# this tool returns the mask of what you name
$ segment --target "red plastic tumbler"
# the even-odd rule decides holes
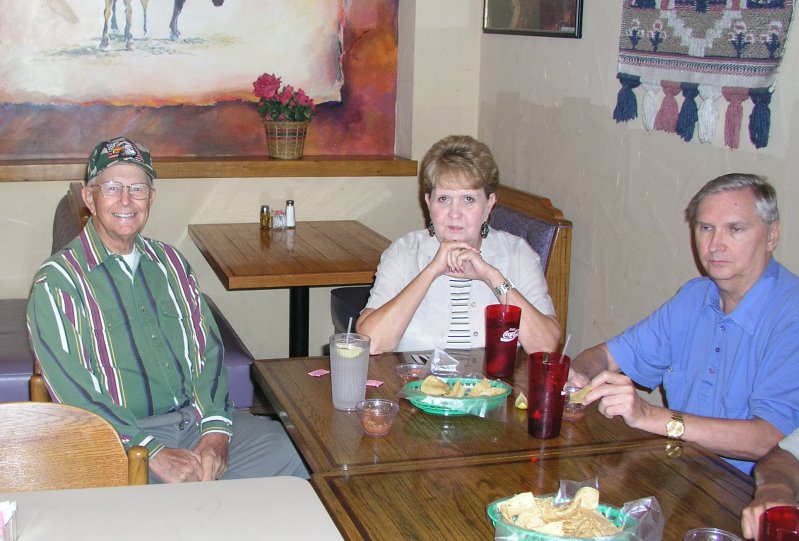
[[[492,377],[509,377],[513,375],[517,350],[517,344],[521,313],[521,308],[513,305],[497,304],[485,306],[485,363],[486,375]]]
[[[570,357],[554,352],[536,352],[529,355],[528,386],[528,434],[540,439],[550,439],[558,436],[561,428],[565,397],[564,387],[567,381],[570,363]]]
[[[793,506],[777,506],[767,510],[761,515],[760,524],[759,541],[795,541],[799,540],[799,507]]]

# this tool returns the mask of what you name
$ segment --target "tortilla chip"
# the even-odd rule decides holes
[[[573,501],[579,503],[579,506],[585,509],[597,509],[599,504],[599,491],[591,487],[581,487],[576,493]]]
[[[433,396],[445,396],[450,390],[449,386],[443,380],[433,375],[429,375],[422,383],[420,387],[421,392]]]
[[[466,394],[466,390],[461,381],[456,381],[452,388],[447,392],[445,396],[454,398],[458,398],[462,397]]]
[[[487,397],[500,395],[506,392],[505,388],[492,386],[491,380],[485,378],[473,386],[468,396],[473,397]]]

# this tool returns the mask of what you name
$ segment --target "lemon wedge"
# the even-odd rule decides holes
[[[516,408],[526,410],[528,407],[528,403],[526,398],[524,394],[520,393],[517,398],[515,402],[515,406]]]
[[[340,357],[347,358],[355,358],[363,353],[363,348],[352,344],[337,344],[337,353]]]

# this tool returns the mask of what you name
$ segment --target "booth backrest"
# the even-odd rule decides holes
[[[68,243],[78,235],[88,221],[91,215],[89,210],[83,201],[81,192],[83,187],[83,182],[71,182],[67,194],[62,198],[57,206],[53,223],[52,246],[51,253],[53,254],[60,250]]]
[[[563,333],[562,344],[567,334],[572,222],[564,218],[562,211],[552,205],[548,198],[505,186],[500,186],[497,192],[497,203],[492,212],[489,221],[491,227],[523,237],[540,256],[548,287]]]

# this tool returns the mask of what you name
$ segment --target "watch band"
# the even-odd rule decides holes
[[[494,293],[498,300],[501,300],[502,296],[511,290],[515,288],[515,286],[510,279],[505,279],[505,281],[501,283],[494,288]]]

